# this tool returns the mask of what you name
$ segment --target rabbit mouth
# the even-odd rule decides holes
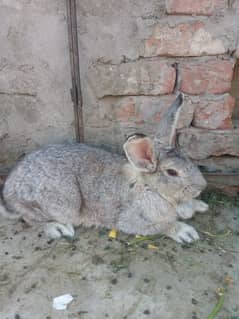
[[[201,192],[201,189],[190,189],[186,187],[187,188],[184,188],[181,192],[181,198],[186,199],[186,200],[189,199],[195,198],[199,196]]]
[[[201,189],[199,192],[198,190],[192,198],[196,198],[200,195],[201,191]]]

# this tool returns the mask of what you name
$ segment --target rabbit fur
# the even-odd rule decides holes
[[[10,174],[5,183],[0,208],[0,213],[9,218],[21,218],[34,227],[44,225],[46,234],[54,239],[64,236],[74,237],[76,227],[80,225],[114,228],[130,234],[138,234],[145,235],[162,233],[180,243],[194,241],[200,237],[193,227],[177,220],[191,218],[196,211],[203,212],[208,209],[207,204],[199,200],[195,199],[207,185],[200,171],[182,151],[175,146],[176,127],[179,115],[183,102],[183,95],[179,94],[162,119],[160,126],[153,139],[143,135],[136,135],[130,136],[124,145],[126,157],[97,148],[78,143],[51,145],[27,155]]]

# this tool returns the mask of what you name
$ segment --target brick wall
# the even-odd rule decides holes
[[[153,134],[159,124],[163,113],[174,99],[174,95],[178,90],[185,93],[186,99],[179,125],[179,143],[191,157],[203,165],[218,168],[216,156],[224,156],[228,163],[228,155],[239,156],[239,130],[233,129],[232,116],[235,105],[235,98],[230,94],[235,62],[239,54],[237,46],[239,19],[237,1],[210,0],[197,1],[193,0],[166,0],[158,2],[158,7],[155,1],[149,1],[150,8],[130,8],[126,5],[127,11],[131,18],[125,24],[130,29],[134,23],[134,37],[127,34],[120,20],[126,18],[120,13],[125,12],[123,8],[118,8],[119,13],[113,13],[113,9],[105,12],[105,25],[110,19],[107,14],[112,14],[114,18],[111,45],[120,50],[120,55],[105,42],[105,51],[100,50],[102,55],[91,61],[84,74],[86,74],[85,88],[92,88],[95,106],[94,113],[87,112],[86,108],[92,111],[92,106],[88,105],[89,94],[85,96],[85,112],[86,136],[91,142],[96,143],[108,144],[116,147],[122,143],[124,136],[135,131]],[[99,33],[95,43],[96,50],[99,43],[104,43],[104,33],[102,34],[99,26]],[[86,43],[81,38],[80,47],[87,47]],[[116,32],[123,32],[123,39],[127,43],[122,43],[122,35]],[[239,161],[233,160],[233,166],[237,162],[239,167]],[[132,18],[132,10],[140,11],[134,13]],[[94,134],[98,129],[99,135]],[[128,39],[133,39],[131,44]]]

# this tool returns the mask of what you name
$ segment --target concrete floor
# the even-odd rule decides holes
[[[223,308],[215,318],[222,319],[239,319],[239,207],[222,207],[209,211],[206,215],[199,215],[191,222],[200,232],[202,240],[192,245],[183,247],[164,237],[152,241],[159,249],[148,249],[148,242],[142,242],[135,245],[128,246],[124,243],[135,239],[131,236],[126,236],[120,233],[117,240],[109,240],[106,230],[84,229],[78,229],[76,240],[70,242],[64,239],[58,241],[48,242],[40,232],[27,227],[21,222],[11,222],[0,219],[0,247],[1,251],[0,270],[0,319],[102,319],[106,318],[115,319],[197,319],[206,319],[217,302],[216,290],[224,285],[225,280],[228,284]],[[74,301],[69,305],[67,310],[57,311],[52,308],[52,298],[69,292],[74,297]]]

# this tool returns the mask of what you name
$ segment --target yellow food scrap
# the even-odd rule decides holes
[[[108,237],[114,239],[117,237],[117,230],[115,229],[113,229],[109,231]]]
[[[234,281],[232,277],[228,276],[227,275],[224,279],[224,283],[227,285],[230,285],[234,284]]]
[[[159,248],[159,247],[152,244],[148,244],[148,249],[154,249],[158,250]]]

